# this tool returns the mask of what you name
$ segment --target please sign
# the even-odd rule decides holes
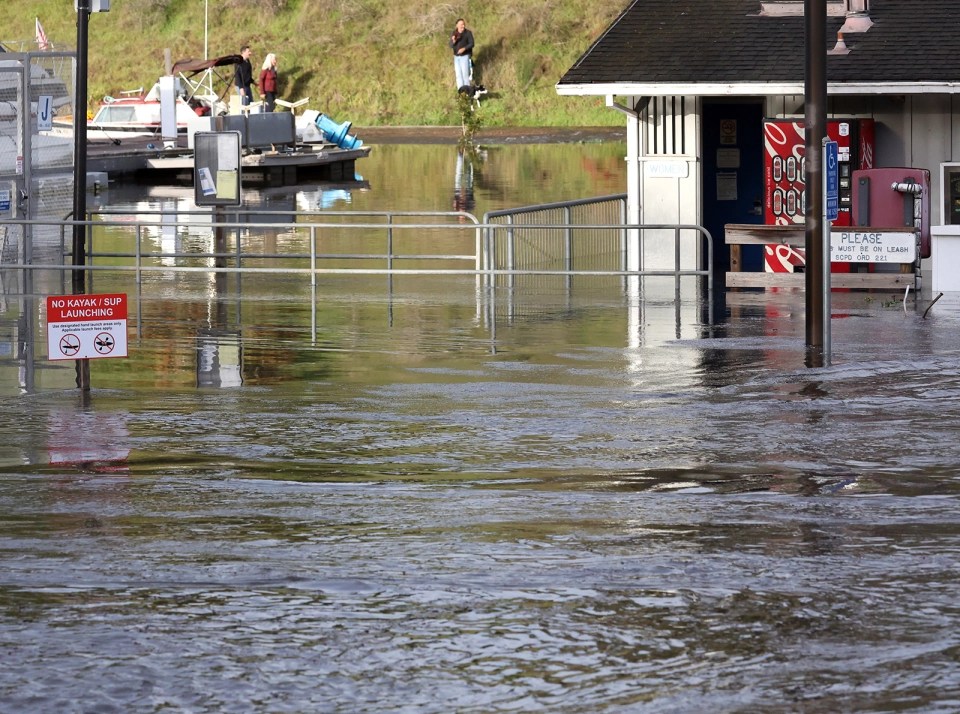
[[[911,263],[916,260],[917,236],[914,231],[875,231],[867,229],[833,230],[831,232],[831,249],[830,262],[865,263]]]

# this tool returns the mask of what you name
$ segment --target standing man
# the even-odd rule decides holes
[[[243,106],[247,106],[251,104],[252,96],[252,86],[256,83],[253,81],[252,66],[250,61],[251,51],[249,45],[244,45],[241,49],[240,53],[242,60],[237,66],[235,74],[235,84]]]
[[[449,44],[453,50],[456,81],[457,90],[471,86],[472,68],[472,53],[474,46],[474,38],[472,32],[466,28],[464,19],[460,18],[456,22],[455,29],[451,37]]]

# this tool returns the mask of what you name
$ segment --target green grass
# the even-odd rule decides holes
[[[484,2],[470,0],[460,5],[417,0],[405,3],[358,0],[208,0],[209,57],[237,53],[242,44],[251,44],[256,74],[267,51],[279,56],[282,98],[292,101],[309,96],[311,106],[338,120],[368,126],[460,125],[448,39],[457,16],[465,17],[476,38],[475,74],[490,92],[482,107],[484,126],[618,126],[622,119],[598,98],[559,97],[554,89],[558,79],[623,8],[624,0],[598,0],[586,11],[578,0],[492,0]],[[88,78],[90,109],[103,97],[127,89],[152,85],[163,71],[165,47],[170,49],[173,61],[204,56],[204,0],[112,0],[110,12],[91,14],[89,23]],[[74,49],[77,39],[76,14],[64,0],[10,0],[5,9],[3,41],[32,40],[37,16],[57,49]]]

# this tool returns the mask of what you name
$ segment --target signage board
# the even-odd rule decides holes
[[[830,261],[841,263],[910,263],[916,261],[917,234],[912,231],[871,230],[867,228],[852,228],[847,230],[839,230],[835,229],[831,231],[831,242]]]
[[[41,95],[38,97],[37,110],[37,125],[38,131],[51,131],[53,127],[52,119],[53,115],[52,95]]]
[[[72,295],[48,296],[46,304],[48,360],[127,357],[127,296],[123,294],[100,294],[96,295]]]
[[[825,141],[824,146],[824,158],[825,200],[826,219],[831,222],[839,217],[839,160],[838,143],[834,141]]]
[[[689,172],[688,161],[680,160],[648,160],[643,163],[645,176],[649,177],[670,178],[686,178]]]
[[[12,182],[0,182],[0,219],[11,219],[16,217],[14,195],[16,188]]]
[[[200,207],[209,206],[241,206],[241,136],[239,131],[223,131],[221,132],[194,132],[194,176],[195,204]]]

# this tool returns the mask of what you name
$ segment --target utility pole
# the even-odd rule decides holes
[[[75,140],[74,169],[73,239],[72,246],[72,286],[74,294],[85,294],[85,271],[81,268],[85,265],[86,197],[87,119],[88,31],[90,11],[90,0],[77,0],[77,60],[74,123]],[[76,360],[76,379],[78,388],[85,393],[90,390],[90,372],[88,359]]]
[[[829,258],[829,244],[824,245],[824,219],[823,140],[826,136],[827,122],[826,102],[827,98],[826,55],[826,0],[804,0],[805,36],[805,173],[806,184],[805,245],[806,260],[805,281],[806,315],[806,341],[808,366],[824,366],[824,328],[829,326],[828,302],[824,298],[825,275],[822,267]]]
[[[74,184],[72,262],[74,269],[72,275],[73,293],[78,294],[85,292],[85,272],[79,268],[85,265],[85,236],[86,226],[82,224],[86,219],[87,111],[88,33],[90,11],[90,0],[78,0],[77,9],[77,59],[74,122],[75,141],[74,154]]]

